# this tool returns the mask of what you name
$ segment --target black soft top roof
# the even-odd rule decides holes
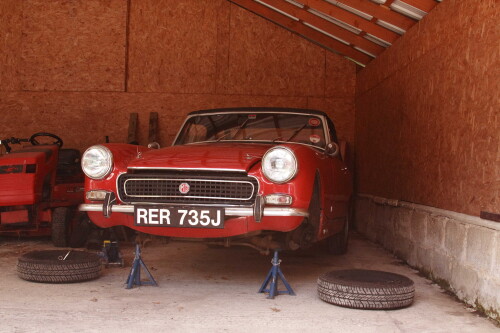
[[[294,108],[272,107],[236,107],[234,108],[221,108],[201,110],[191,112],[187,115],[193,115],[209,113],[221,113],[228,112],[226,113],[247,111],[252,112],[267,112],[265,111],[274,112],[291,112],[308,114],[324,116],[329,117],[325,112],[316,110],[299,108]]]

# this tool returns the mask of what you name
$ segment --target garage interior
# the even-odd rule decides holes
[[[117,329],[171,327],[178,330],[240,331],[272,329],[302,330],[342,328],[347,331],[442,332],[493,332],[500,319],[500,148],[498,50],[498,6],[495,0],[338,0],[254,0],[85,0],[0,0],[0,137],[28,137],[39,131],[55,133],[64,138],[65,146],[82,150],[105,141],[126,142],[130,113],[139,113],[138,143],[147,145],[149,112],[159,112],[159,144],[170,145],[188,111],[222,107],[253,106],[291,107],[323,110],[334,120],[340,140],[349,141],[356,196],[354,232],[348,255],[331,258],[313,251],[286,254],[281,268],[298,293],[298,297],[280,296],[271,302],[255,292],[269,267],[268,260],[250,249],[207,249],[199,244],[164,244],[157,240],[143,253],[161,287],[142,287],[127,291],[122,287],[129,270],[110,269],[98,280],[77,285],[39,285],[17,279],[14,268],[16,256],[28,248],[47,248],[50,244],[37,240],[0,238],[0,266],[7,283],[0,285],[0,316],[9,326],[0,325],[0,331],[29,331],[31,316],[48,323],[49,331],[61,330],[66,316],[79,325],[96,321],[98,328]],[[408,274],[417,284],[416,304],[406,310],[376,312],[342,309],[315,299],[315,278],[325,270],[356,265]],[[226,310],[226,326],[203,312],[219,308]],[[44,302],[58,292],[60,303],[47,305],[47,311],[43,311]],[[451,293],[473,310],[466,310],[443,291]],[[247,263],[243,269],[236,264],[244,258]],[[129,260],[133,249],[124,247]],[[474,310],[490,319],[474,316]],[[241,304],[248,304],[248,314]],[[120,324],[118,316],[127,317]],[[85,326],[87,332],[97,328]]]

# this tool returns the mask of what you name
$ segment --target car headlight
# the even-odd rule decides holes
[[[85,151],[82,157],[81,162],[82,169],[86,175],[90,178],[95,179],[102,179],[108,175],[112,171],[113,163],[113,157],[111,151],[106,147],[101,145],[97,145],[89,148]]]
[[[298,165],[297,160],[294,153],[289,149],[281,146],[277,146],[267,151],[263,157],[262,162],[262,170],[264,175],[271,181],[277,183],[283,183],[287,182],[293,178],[296,174],[298,169]]]

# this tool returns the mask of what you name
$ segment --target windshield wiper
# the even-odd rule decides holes
[[[300,131],[301,131],[306,127],[307,123],[304,123],[301,127],[297,128],[291,136],[286,140],[284,141],[287,142],[288,142],[296,137]]]
[[[232,139],[234,139],[241,131],[246,125],[249,120],[249,118],[247,118],[239,127],[234,135]],[[228,132],[216,140],[216,142],[218,142],[229,135],[230,135],[230,132]]]

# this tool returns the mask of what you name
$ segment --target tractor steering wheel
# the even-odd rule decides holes
[[[53,144],[58,145],[60,149],[63,145],[63,140],[59,137],[57,135],[45,132],[39,132],[34,134],[30,137],[29,142],[33,145],[38,145],[42,144],[40,143],[35,139],[38,137],[50,137],[56,140],[51,144]]]

